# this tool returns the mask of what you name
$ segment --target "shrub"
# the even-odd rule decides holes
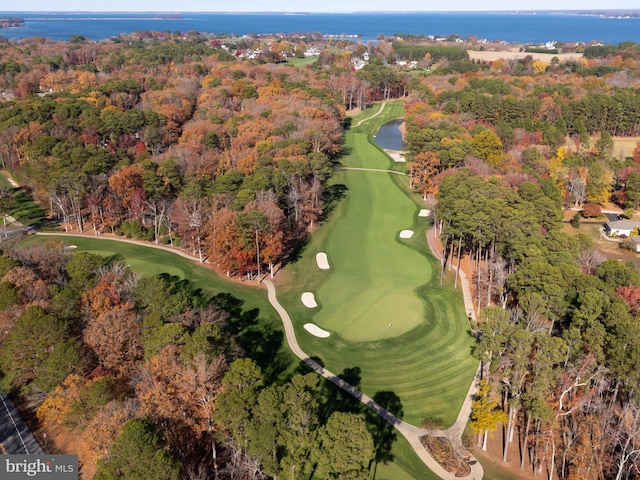
[[[601,208],[598,204],[594,203],[587,203],[583,205],[582,216],[582,217],[587,218],[593,218],[597,217],[601,215]]]
[[[570,221],[570,225],[574,228],[578,228],[580,227],[580,223],[581,217],[580,213],[576,213],[572,218]]]

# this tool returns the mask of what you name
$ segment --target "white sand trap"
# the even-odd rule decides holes
[[[322,329],[316,325],[311,323],[307,323],[303,326],[305,330],[306,330],[311,334],[317,337],[324,338],[326,338],[330,336],[329,332]]]
[[[400,238],[407,239],[412,237],[414,233],[412,230],[402,230],[399,235]]]
[[[418,215],[420,217],[428,217],[430,214],[430,210],[428,209],[421,209]]]
[[[301,300],[304,305],[308,308],[315,308],[318,306],[315,300],[314,294],[310,292],[304,292],[301,297]]]
[[[394,162],[406,162],[405,156],[405,152],[401,151],[385,149],[383,150],[392,158]]]
[[[316,255],[316,260],[317,264],[320,269],[326,270],[330,269],[330,266],[328,261],[327,254],[323,252],[318,252]]]

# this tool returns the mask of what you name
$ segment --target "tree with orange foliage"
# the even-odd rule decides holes
[[[238,213],[225,207],[213,212],[211,217],[208,228],[209,233],[206,242],[211,260],[216,264],[226,271],[227,275],[234,273],[240,268],[250,262],[253,257],[251,253],[244,250],[241,244],[241,233],[237,224],[237,217]]]
[[[640,312],[640,287],[632,285],[621,285],[616,290],[616,295],[624,300],[627,305],[628,305],[630,313],[635,316]]]
[[[141,206],[136,200],[136,195],[140,195],[140,191],[144,196],[143,183],[143,176],[144,170],[141,164],[133,164],[125,166],[109,177],[108,183],[118,203],[121,207],[129,212],[129,217],[136,215],[140,215]]]
[[[440,160],[438,152],[421,152],[415,155],[409,166],[411,178],[412,187],[418,191],[426,201],[428,195],[435,193],[436,189],[434,178],[439,172],[440,168]]]
[[[97,414],[91,419],[81,433],[78,444],[78,450],[79,462],[83,466],[83,470],[92,470],[97,460],[107,458],[112,444],[115,439],[120,433],[125,422],[134,416],[136,408],[134,402],[124,402],[112,400],[99,410]]]
[[[74,402],[80,398],[80,392],[85,380],[80,376],[76,374],[70,374],[65,378],[63,382],[54,389],[47,397],[37,410],[36,414],[39,420],[46,424],[51,423],[63,424],[69,413]]]
[[[140,322],[135,312],[130,309],[130,305],[125,304],[117,306],[97,316],[90,319],[83,333],[83,338],[86,344],[90,346],[96,354],[102,366],[106,369],[113,372],[118,376],[127,376],[134,370],[138,361],[142,358],[143,350],[140,340]]]
[[[223,355],[209,359],[205,354],[198,354],[191,360],[185,359],[181,354],[181,348],[174,344],[168,344],[159,353],[146,362],[139,382],[136,386],[139,404],[138,414],[144,416],[165,427],[167,442],[170,448],[181,453],[181,457],[200,460],[210,457],[203,448],[207,445],[215,449],[210,436],[214,429],[211,417],[217,397],[221,390],[221,379],[227,368],[226,360]]]
[[[108,279],[103,277],[94,288],[86,291],[82,294],[81,301],[81,307],[85,315],[89,318],[95,318],[111,310],[120,304],[120,296],[116,284]]]

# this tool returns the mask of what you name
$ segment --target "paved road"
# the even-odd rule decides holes
[[[13,454],[43,454],[44,452],[29,429],[12,402],[4,393],[0,392],[0,449],[2,453]]]

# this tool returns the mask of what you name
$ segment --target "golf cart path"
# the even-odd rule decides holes
[[[387,102],[385,102],[387,101],[383,102],[381,107],[380,110],[371,116],[360,120],[357,124],[349,126],[351,127],[349,128],[356,128],[360,126],[365,122],[370,120],[381,114],[383,112]]]
[[[426,429],[412,425],[401,420],[372,399],[328,370],[323,367],[302,350],[297,341],[290,316],[277,299],[275,287],[270,280],[265,279],[261,282],[267,286],[268,299],[281,318],[285,332],[285,337],[292,352],[313,370],[346,392],[350,394],[379,415],[398,430],[409,443],[426,466],[444,480],[481,480],[483,476],[483,470],[481,464],[472,456],[467,455],[466,460],[471,469],[471,473],[465,477],[457,477],[453,474],[446,471],[433,459],[421,442],[420,438],[426,435],[440,436],[448,439],[460,454],[464,454],[466,450],[462,444],[461,436],[471,412],[471,403],[477,389],[476,379],[471,386],[455,423],[447,429],[441,430]],[[101,236],[87,234],[38,232],[37,235],[50,236],[82,237],[96,239],[111,240],[165,250],[190,259],[197,263],[198,259],[179,250],[164,246],[143,242],[133,241],[125,238]],[[475,376],[478,378],[479,370]]]
[[[281,317],[284,327],[286,340],[292,352],[314,371],[357,399],[384,419],[403,435],[426,466],[444,480],[480,480],[483,476],[483,469],[479,462],[473,457],[468,457],[467,461],[471,469],[471,473],[465,477],[459,477],[445,470],[434,459],[422,444],[420,438],[426,435],[442,436],[448,438],[457,450],[463,448],[460,436],[468,418],[470,411],[466,412],[464,406],[460,413],[456,422],[453,426],[445,430],[431,430],[412,425],[401,420],[372,399],[318,363],[302,350],[297,341],[290,316],[277,299],[275,285],[269,280],[265,279],[261,282],[267,286],[269,300],[271,304]],[[474,388],[475,384],[471,386],[470,393]],[[462,427],[458,428],[460,422]]]

